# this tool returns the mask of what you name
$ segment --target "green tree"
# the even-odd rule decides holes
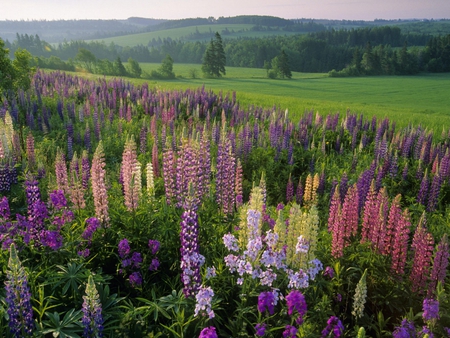
[[[31,82],[31,78],[34,71],[34,68],[30,65],[32,58],[31,54],[27,51],[20,48],[16,50],[14,54],[15,58],[11,61],[9,57],[9,49],[5,48],[4,41],[0,39],[0,92],[7,90],[17,90],[19,87],[25,90],[29,89]]]
[[[203,59],[202,66],[202,70],[205,75],[210,76],[219,77],[226,74],[225,66],[226,62],[226,57],[221,36],[217,31],[213,40],[212,38],[206,49]]]
[[[79,49],[75,57],[75,61],[79,62],[82,66],[85,69],[89,72],[92,73],[97,60],[94,54],[90,51],[85,48],[79,48]]]
[[[142,70],[138,62],[130,57],[128,59],[128,70],[131,75],[136,78],[140,78],[142,73]]]
[[[117,57],[115,61],[114,62],[114,75],[121,76],[127,76],[128,74],[125,67],[124,66],[120,58],[121,57]]]
[[[284,49],[281,52],[281,53],[278,58],[278,61],[279,65],[278,66],[279,72],[282,78],[286,77],[287,78],[289,79],[292,78],[292,74],[290,69],[290,65],[288,56]]]
[[[173,71],[173,64],[174,62],[172,58],[168,53],[165,58],[164,58],[160,67],[159,68],[159,72],[163,78],[174,78],[175,76],[174,72]]]

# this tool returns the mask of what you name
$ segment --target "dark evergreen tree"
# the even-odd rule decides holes
[[[124,66],[120,58],[121,57],[117,57],[117,58],[114,62],[114,69],[115,75],[122,76],[127,76],[128,74],[125,67]]]
[[[288,56],[284,49],[281,52],[281,53],[278,58],[279,65],[278,66],[279,71],[282,78],[286,77],[287,78],[292,78],[292,74],[290,69],[290,65]]]
[[[210,76],[219,77],[226,74],[225,66],[226,62],[226,58],[222,40],[220,35],[217,31],[213,40],[212,38],[206,50],[203,59],[202,66],[202,70],[205,75]]]

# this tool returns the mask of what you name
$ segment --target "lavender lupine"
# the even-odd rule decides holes
[[[24,268],[21,263],[17,253],[15,245],[11,243],[10,250],[10,255],[5,283],[6,295],[5,300],[7,305],[8,323],[11,334],[17,338],[21,337],[32,336],[34,327],[33,314],[30,289],[28,285],[28,278]]]
[[[433,262],[433,265],[431,273],[430,281],[428,289],[428,297],[432,297],[436,290],[438,283],[444,284],[446,276],[448,264],[449,264],[449,260],[450,250],[448,240],[448,235],[444,234],[441,239],[440,243],[438,244]]]
[[[94,154],[90,174],[91,172],[91,181],[93,197],[94,201],[95,213],[96,217],[103,223],[106,224],[109,222],[108,205],[108,199],[106,185],[106,172],[105,168],[106,164],[104,155],[102,141],[100,141]]]
[[[234,197],[235,191],[234,187],[235,179],[235,157],[232,151],[232,148],[230,140],[227,136],[225,127],[223,129],[218,147],[216,170],[217,170],[216,179],[216,199],[221,209],[224,214],[230,214],[234,211],[235,195]]]
[[[102,305],[100,300],[99,295],[94,282],[93,276],[89,274],[88,281],[86,287],[86,293],[83,297],[83,301],[82,312],[83,312],[82,323],[84,329],[83,332],[83,337],[87,338],[102,337],[104,326],[103,328],[104,321],[102,313]]]
[[[198,316],[199,314],[203,316],[208,316],[208,319],[212,319],[215,315],[213,310],[212,309],[212,299],[214,296],[214,292],[211,287],[201,286],[200,287],[196,295],[195,294],[196,302],[194,313],[194,317]]]
[[[186,208],[181,217],[181,228],[180,237],[181,245],[180,249],[181,257],[181,278],[183,285],[183,292],[186,297],[190,297],[195,296],[196,293],[201,284],[200,268],[204,262],[204,258],[199,251],[199,245],[198,232],[199,230],[198,217],[195,209]]]
[[[132,135],[131,137],[127,137],[122,157],[122,161],[121,170],[123,176],[123,180],[124,202],[127,210],[132,211],[137,209],[139,201],[141,194],[141,166],[137,158],[136,144]]]
[[[415,232],[411,247],[414,253],[413,263],[410,275],[410,280],[412,284],[412,291],[421,294],[425,292],[427,288],[428,278],[429,280],[431,259],[433,251],[434,241],[433,237],[427,230],[425,224],[426,223],[425,214],[422,214],[421,218]]]

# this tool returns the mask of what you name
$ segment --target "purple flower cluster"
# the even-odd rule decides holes
[[[198,290],[197,294],[195,295],[196,301],[195,309],[194,312],[194,316],[201,314],[202,316],[206,316],[210,319],[214,318],[215,314],[211,307],[212,298],[214,294],[213,290],[209,287],[201,286]]]
[[[291,325],[287,325],[286,324],[285,329],[282,334],[282,337],[285,338],[292,338],[296,337],[298,329],[295,327]]]
[[[86,288],[86,294],[83,298],[82,312],[83,312],[82,322],[84,329],[83,333],[83,337],[103,337],[103,324],[104,322],[102,312],[102,305],[100,301],[98,292],[95,285],[92,275],[89,275],[88,282]]]
[[[13,243],[10,248],[10,256],[5,284],[6,294],[5,299],[8,307],[7,312],[9,319],[9,328],[13,336],[17,338],[32,335],[34,325],[33,316],[33,312],[31,302],[31,296],[30,289],[28,285],[28,279],[25,271],[17,255],[16,249]]]
[[[199,338],[218,338],[215,327],[211,326],[204,328],[200,333]]]
[[[393,337],[396,338],[409,338],[416,337],[415,327],[413,322],[406,319],[403,319],[400,326],[396,327],[393,333]]]
[[[256,336],[261,337],[263,337],[264,336],[266,332],[267,326],[265,323],[257,323],[255,327],[255,331]]]
[[[298,316],[296,320],[297,325],[301,325],[303,322],[303,318],[307,311],[307,304],[304,296],[300,291],[296,290],[292,290],[286,297],[286,299],[288,310],[288,315],[293,316],[294,312],[298,312]]]
[[[155,256],[159,250],[160,246],[160,242],[157,240],[150,239],[148,242],[148,246],[152,255]],[[158,268],[160,264],[160,263],[157,257],[153,257],[148,269],[150,271],[156,271]]]
[[[141,253],[137,252],[133,252],[130,257],[131,249],[128,240],[125,238],[120,241],[118,246],[118,250],[119,256],[122,260],[121,265],[119,272],[124,273],[128,270],[132,271],[129,276],[129,282],[133,288],[138,287],[142,285],[142,276],[139,270],[143,261]]]
[[[277,297],[275,293],[270,291],[264,291],[259,294],[258,299],[258,303],[257,307],[259,312],[263,313],[267,310],[270,315],[273,315],[274,311],[274,308],[277,303]]]
[[[436,320],[440,319],[439,312],[439,301],[434,299],[426,298],[425,298],[423,302],[423,310],[422,317],[425,322],[437,319]]]
[[[325,328],[321,333],[321,337],[323,338],[328,337],[331,333],[331,337],[333,337],[337,338],[342,336],[344,331],[344,326],[339,318],[335,316],[331,316],[328,320],[327,322],[327,326]]]

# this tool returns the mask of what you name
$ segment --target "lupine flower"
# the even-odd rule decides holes
[[[106,173],[105,166],[106,166],[103,149],[102,141],[100,141],[97,147],[93,157],[91,169],[91,180],[93,197],[96,217],[103,223],[108,223],[109,219],[108,208],[108,199],[106,185]]]
[[[83,333],[83,337],[102,337],[103,331],[103,324],[104,322],[102,314],[102,305],[100,301],[99,295],[94,282],[92,275],[89,275],[87,284],[86,289],[86,294],[83,298],[83,304],[82,309],[83,315],[82,322],[84,329]]]
[[[256,336],[261,337],[265,336],[266,330],[267,325],[264,323],[257,323],[255,327],[256,335]]]
[[[357,318],[361,318],[363,315],[367,294],[367,288],[366,279],[367,269],[366,269],[363,274],[356,287],[355,292],[353,306],[352,315],[356,317]]]
[[[196,301],[195,309],[194,312],[194,316],[196,316],[200,313],[203,317],[207,315],[209,319],[210,319],[214,318],[215,314],[211,307],[212,297],[214,297],[214,293],[210,286],[209,287],[201,286],[198,290],[197,294],[195,295]]]
[[[209,280],[211,278],[216,276],[216,271],[215,267],[207,267],[207,269],[206,273],[205,278]]]
[[[274,308],[276,300],[274,295],[273,292],[268,291],[264,291],[259,294],[258,299],[258,310],[261,314],[267,310],[271,316],[274,312]]]
[[[428,292],[428,297],[430,297],[435,291],[438,283],[440,282],[444,285],[446,274],[447,269],[449,262],[449,255],[450,255],[449,251],[448,235],[444,234],[437,248],[433,264]]]
[[[239,251],[238,242],[236,238],[232,234],[228,233],[229,234],[225,234],[222,239],[224,244],[226,248],[230,251],[238,252]]]
[[[157,240],[150,239],[148,242],[148,246],[152,254],[152,255],[156,255],[156,254],[159,250],[160,246],[160,242]]]
[[[425,298],[423,302],[423,311],[422,316],[423,320],[427,322],[427,321],[438,320],[440,319],[439,312],[439,301],[434,299],[426,298]]]
[[[131,273],[129,277],[129,281],[132,287],[134,288],[138,287],[142,285],[142,277],[140,273],[140,272],[135,271]]]
[[[125,258],[130,252],[130,248],[128,240],[125,238],[119,242],[118,249],[119,255],[121,258]]]
[[[296,323],[299,325],[303,323],[303,318],[307,311],[307,304],[304,296],[300,291],[296,290],[292,290],[286,297],[286,299],[288,310],[288,315],[292,316],[295,310],[298,314],[298,318],[296,319]]]
[[[7,312],[9,319],[8,324],[12,335],[17,338],[28,336],[32,336],[34,326],[33,317],[33,312],[31,302],[31,296],[30,289],[28,285],[28,279],[25,270],[22,265],[17,254],[15,245],[11,243],[10,250],[10,255],[5,283],[6,295],[5,299],[8,307]]]
[[[327,266],[324,271],[323,274],[324,276],[330,278],[328,279],[332,279],[333,278],[335,274],[334,270],[331,266]]]
[[[296,327],[290,325],[286,325],[285,328],[285,329],[282,334],[283,338],[293,338],[297,335],[297,331],[298,331]]]
[[[97,218],[93,217],[92,217],[86,220],[87,227],[82,234],[81,237],[86,240],[90,243],[92,240],[93,235],[96,230],[100,228],[101,225],[99,220]]]
[[[326,328],[321,332],[321,336],[322,338],[329,337],[333,337],[337,338],[342,336],[343,335],[344,327],[341,321],[338,317],[334,316],[332,316],[328,319]]]
[[[427,326],[423,326],[421,331],[419,333],[419,337],[421,337],[434,338],[434,334],[432,332]]]
[[[160,265],[160,263],[158,259],[159,258],[153,258],[148,269],[150,271],[156,271]]]
[[[215,327],[211,326],[204,328],[201,332],[199,336],[199,338],[218,338]]]
[[[136,144],[134,138],[132,136],[126,139],[124,150],[122,156],[122,160],[121,171],[123,175],[123,182],[124,202],[127,210],[131,211],[137,209],[141,193],[141,166],[138,160],[137,161]]]

